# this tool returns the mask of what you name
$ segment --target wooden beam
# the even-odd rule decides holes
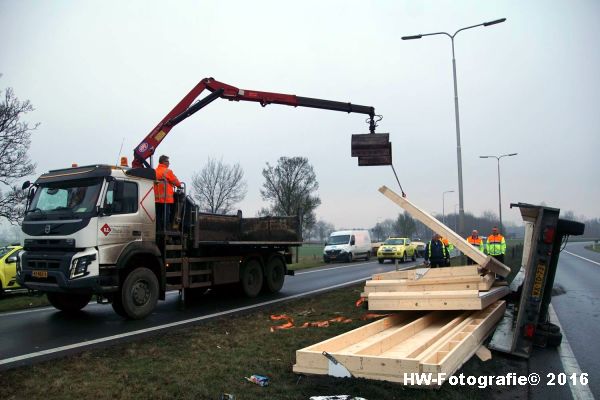
[[[425,211],[419,208],[407,199],[400,196],[385,186],[383,186],[378,190],[395,203],[404,209],[414,218],[420,221],[437,233],[448,239],[448,241],[454,245],[463,253],[482,267],[494,272],[506,278],[511,271],[510,268],[489,256],[487,256],[470,244],[463,238]]]
[[[405,311],[428,310],[481,310],[507,295],[510,291],[508,287],[494,287],[486,292],[480,292],[476,290],[424,292],[374,292],[368,294],[368,304],[369,310],[386,311]]]

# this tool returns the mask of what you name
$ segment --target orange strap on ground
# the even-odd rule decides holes
[[[358,298],[360,299],[356,301],[355,305],[356,307],[360,307],[366,300],[366,298],[362,297],[360,298]]]

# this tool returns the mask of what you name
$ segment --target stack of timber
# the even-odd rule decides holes
[[[411,216],[445,237],[477,265],[434,269],[424,268],[407,271],[397,271],[374,275],[372,280],[366,282],[363,297],[368,299],[369,310],[399,311],[384,319],[298,351],[293,369],[297,373],[349,376],[411,384],[403,380],[412,373],[453,374],[478,351],[484,341],[495,328],[505,311],[507,305],[501,299],[509,293],[508,286],[495,286],[495,275],[508,276],[510,268],[476,249],[463,238],[414,204],[385,187],[379,189],[381,193],[406,210]],[[439,381],[431,386],[440,386]]]
[[[473,311],[457,311],[407,312],[394,314],[376,322],[300,350],[296,351],[296,364],[292,367],[295,373],[343,376],[337,372],[341,364],[349,375],[354,377],[396,382],[404,384],[405,374],[418,373],[444,373],[449,376],[456,372],[463,364],[473,356],[504,314],[505,301],[498,301],[483,310]],[[440,386],[436,382],[431,386]]]
[[[404,311],[425,310],[481,310],[500,299],[509,293],[508,287],[504,286],[493,287],[495,280],[494,273],[489,272],[481,274],[478,265],[440,268],[435,269],[425,268],[407,271],[396,271],[374,275],[372,281],[367,281],[362,296],[367,299],[370,310]]]

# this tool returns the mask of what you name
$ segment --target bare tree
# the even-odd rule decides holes
[[[20,179],[34,173],[35,165],[30,159],[28,154],[31,132],[38,127],[39,123],[31,125],[20,120],[25,114],[34,110],[29,100],[21,101],[15,96],[12,88],[8,88],[0,92],[0,182],[5,188],[0,194],[0,217],[4,217],[11,223],[17,222],[23,217],[25,194],[15,183]]]
[[[280,157],[276,166],[272,166],[268,162],[262,173],[265,179],[261,193],[262,199],[271,202],[270,213],[277,215],[289,216],[297,214],[299,209],[303,212],[303,230],[310,230],[316,222],[316,217],[314,211],[321,203],[320,197],[313,194],[319,187],[314,170],[312,166],[305,157]]]
[[[324,242],[335,229],[334,225],[323,220],[318,220],[320,221],[316,222],[314,228],[317,239],[321,242]]]
[[[247,184],[243,179],[244,173],[239,163],[232,165],[225,164],[222,160],[217,161],[209,158],[207,163],[199,173],[194,173],[192,179],[192,184],[194,191],[194,198],[199,202],[201,210],[213,213],[225,214],[230,212],[235,204],[243,200],[247,192]]]
[[[394,224],[394,228],[398,235],[406,237],[411,238],[416,231],[416,224],[414,220],[405,210],[404,213],[399,214]]]

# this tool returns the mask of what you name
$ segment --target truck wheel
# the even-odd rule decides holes
[[[353,257],[352,253],[348,253],[347,258],[347,262],[350,263],[353,261]]]
[[[116,314],[117,314],[122,317],[126,318],[128,317],[124,310],[123,305],[120,294],[116,294],[112,300],[112,304],[111,302],[112,307]]]
[[[84,308],[88,304],[92,297],[92,294],[85,295],[77,294],[72,294],[60,293],[48,292],[47,297],[48,301],[57,309],[68,313],[72,313],[77,312]]]
[[[265,287],[268,292],[275,293],[280,291],[284,283],[285,275],[285,265],[280,257],[272,257],[268,262],[266,266],[265,271],[264,281]]]
[[[379,264],[383,264],[385,260],[382,258],[378,258],[378,260]]]
[[[365,260],[368,261],[370,260],[371,254],[372,253],[368,252],[366,254]]]
[[[122,305],[123,311],[128,318],[133,319],[142,319],[151,313],[154,309],[157,303],[159,294],[159,288],[158,281],[154,273],[148,268],[141,267],[132,271],[127,277],[122,285],[121,292],[116,302],[116,307],[115,312],[120,313],[116,310]]]
[[[416,251],[416,249],[413,253],[412,257],[411,258],[411,259],[413,262],[416,261],[417,256]]]
[[[248,297],[256,297],[260,292],[262,288],[263,280],[263,273],[261,265],[257,260],[249,260],[242,265],[241,278],[241,285],[243,293]]]
[[[401,263],[405,263],[407,261],[406,252],[407,251],[404,251],[400,261]]]

